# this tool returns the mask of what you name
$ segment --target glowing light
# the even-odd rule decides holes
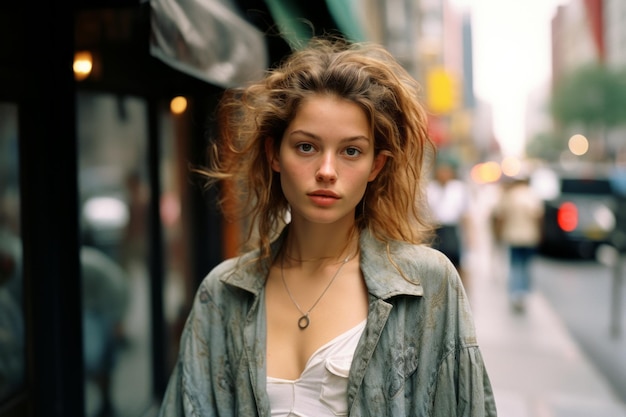
[[[74,75],[76,80],[79,81],[86,79],[91,73],[93,66],[93,59],[92,54],[88,51],[80,51],[75,53],[74,59],[73,66]]]
[[[557,215],[557,222],[559,226],[563,231],[568,232],[575,230],[578,224],[578,210],[575,204],[570,202],[564,202],[559,208]]]
[[[506,176],[513,177],[519,174],[521,170],[521,162],[518,158],[514,157],[507,157],[503,159],[501,164],[502,172]]]
[[[497,162],[489,161],[490,162],[480,163],[476,165],[471,169],[470,174],[471,178],[477,183],[490,183],[498,181],[501,177],[502,173],[500,166]]]
[[[129,211],[127,206],[124,202],[117,198],[113,197],[101,196],[103,197],[93,197],[86,202],[83,209],[83,213],[88,223],[97,228],[122,227],[128,223],[129,219]]]
[[[589,147],[589,143],[586,137],[580,134],[575,134],[569,139],[568,143],[568,147],[571,153],[578,156],[584,155],[588,151]]]
[[[170,103],[170,109],[173,114],[181,114],[186,110],[187,106],[187,100],[186,98],[181,96],[176,96],[178,97],[173,98]]]

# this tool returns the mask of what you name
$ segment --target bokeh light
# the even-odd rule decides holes
[[[480,163],[475,165],[470,171],[470,175],[473,181],[480,184],[489,183],[495,182],[499,180],[502,174],[501,165],[494,161],[490,161],[488,162]]]
[[[77,81],[81,81],[87,78],[91,73],[93,66],[93,58],[92,54],[88,51],[80,51],[75,53],[74,58],[73,66],[74,76]]]
[[[187,100],[185,97],[181,96],[176,96],[178,97],[173,98],[170,103],[170,109],[173,114],[181,114],[186,111],[187,105]]]
[[[502,173],[507,176],[512,177],[518,175],[521,171],[522,164],[519,158],[513,157],[505,157],[501,164]]]
[[[586,137],[580,134],[575,134],[569,139],[568,143],[568,147],[571,153],[575,155],[580,156],[586,154],[589,148],[589,143]]]

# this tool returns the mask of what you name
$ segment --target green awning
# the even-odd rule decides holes
[[[363,23],[359,15],[358,10],[360,10],[360,0],[326,0],[326,3],[330,12],[337,23],[339,30],[349,39],[355,41],[363,41],[367,40],[363,29]]]
[[[296,49],[307,42],[313,35],[320,34],[325,31],[338,31],[351,41],[361,41],[365,40],[363,28],[357,11],[359,0],[326,0],[324,4],[308,2],[303,2],[296,0],[266,0],[267,5],[282,35],[292,48]]]

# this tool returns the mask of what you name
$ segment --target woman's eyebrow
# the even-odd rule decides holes
[[[313,133],[304,130],[299,129],[289,132],[289,136],[297,135],[298,134],[310,137],[310,138],[318,140],[321,140],[321,138]]]
[[[296,134],[300,134],[309,137],[318,141],[321,141],[322,139],[320,136],[308,131],[299,129],[293,131],[289,133],[289,137]],[[369,142],[371,140],[368,136],[362,135],[354,135],[356,136],[351,136],[341,139],[341,142],[351,142],[355,141],[364,140]]]

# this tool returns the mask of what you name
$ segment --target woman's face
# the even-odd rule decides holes
[[[386,156],[374,154],[374,143],[366,113],[355,103],[328,95],[316,95],[302,102],[296,115],[285,131],[278,155],[274,151],[268,140],[267,148],[273,170],[280,173],[281,184],[284,194],[290,205],[292,221],[304,221],[313,223],[328,224],[344,221],[353,222],[355,209],[364,194],[368,182],[373,181],[384,165]]]

